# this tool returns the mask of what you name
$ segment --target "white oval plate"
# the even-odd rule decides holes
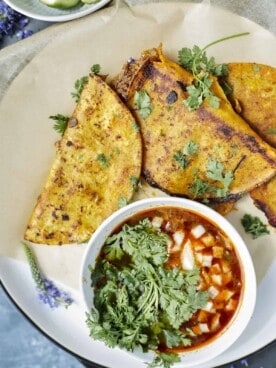
[[[43,4],[38,0],[4,0],[9,6],[20,13],[32,18],[44,21],[53,22],[62,22],[71,20],[79,18],[94,12],[99,9],[106,5],[106,4],[112,0],[100,0],[92,5],[81,4],[69,9],[60,9],[47,6]]]
[[[219,8],[208,5],[178,2],[139,5],[132,8],[122,7],[115,12],[110,6],[78,21],[71,27],[61,27],[60,32],[16,77],[0,104],[0,130],[1,134],[0,155],[1,178],[0,203],[0,278],[6,290],[20,308],[42,331],[67,350],[82,358],[105,367],[120,368],[146,368],[143,362],[118,349],[109,349],[102,343],[91,339],[85,323],[85,310],[78,287],[81,262],[86,246],[53,247],[41,246],[33,247],[42,271],[57,282],[66,290],[71,291],[76,302],[68,309],[51,310],[37,300],[34,286],[20,243],[30,214],[47,175],[54,155],[54,143],[59,137],[53,129],[49,115],[60,113],[66,115],[71,114],[75,104],[70,94],[73,90],[75,81],[89,72],[91,65],[99,63],[104,74],[116,75],[128,57],[137,57],[143,49],[155,47],[162,41],[165,55],[177,60],[177,52],[181,47],[203,46],[216,39],[240,32],[250,32],[250,36],[239,38],[214,46],[208,53],[216,58],[218,62],[249,61],[276,65],[276,37],[253,22]],[[276,237],[275,229],[270,228],[271,234],[254,240],[243,231],[240,220],[244,213],[250,213],[267,222],[262,212],[256,209],[249,197],[238,202],[237,209],[227,217],[243,238],[253,259],[258,281],[257,302],[251,321],[236,343],[223,354],[198,368],[209,368],[230,362],[256,351],[276,338],[276,294],[275,290],[276,268]]]

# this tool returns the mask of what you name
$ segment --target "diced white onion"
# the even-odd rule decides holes
[[[194,261],[194,256],[191,243],[189,239],[184,245],[183,249],[181,253],[181,264],[183,269],[186,270],[192,270],[194,267],[195,259]]]
[[[203,256],[202,253],[198,252],[196,252],[195,255],[197,262],[201,264],[203,260]]]
[[[223,281],[225,285],[232,281],[232,273],[233,272],[229,271],[223,274]]]
[[[221,261],[222,267],[222,269],[224,273],[225,273],[231,270],[231,267],[229,263],[227,262],[229,261],[223,260]]]
[[[211,268],[211,272],[214,274],[220,274],[221,272],[221,268],[219,264],[218,263],[214,263],[216,264],[213,264]]]
[[[212,319],[211,326],[211,330],[214,331],[218,329],[220,325],[220,315],[221,317],[220,313],[216,313],[214,317]]]
[[[235,293],[236,292],[226,289],[224,290],[220,293],[219,299],[224,301],[228,301]]]
[[[160,228],[163,222],[163,218],[162,217],[154,216],[151,222],[152,222],[152,226],[158,228]]]
[[[193,241],[193,249],[196,251],[200,251],[206,248],[205,247],[200,241],[195,241],[197,240]]]
[[[168,220],[168,222],[166,222],[165,227],[166,232],[167,231],[171,231],[171,224]]]
[[[204,310],[208,312],[212,312],[213,310],[213,303],[212,301],[208,301],[205,306],[206,307],[202,308]]]
[[[223,247],[215,246],[212,248],[213,252],[213,256],[216,258],[222,258],[223,256],[224,251]]]
[[[179,230],[175,232],[174,232],[172,236],[174,241],[176,245],[181,246],[185,237],[185,235],[184,231],[180,230]]]
[[[173,249],[174,243],[171,238],[167,239],[167,242],[166,242],[169,253],[172,253],[173,251]]]
[[[218,285],[222,285],[222,275],[217,274],[213,274],[211,277],[213,282]]]
[[[230,299],[227,303],[225,307],[225,310],[230,311],[236,310],[235,309],[237,305],[237,301],[233,299]]]
[[[205,323],[199,323],[199,325],[198,325],[202,333],[206,333],[210,332],[208,325]]]
[[[211,267],[212,263],[213,257],[212,255],[203,255],[202,264],[202,266],[207,267]]]
[[[215,239],[213,235],[209,233],[205,233],[207,234],[204,234],[204,236],[202,236],[201,241],[206,245],[204,246],[210,247],[214,245],[215,245]]]
[[[195,226],[191,231],[192,234],[194,238],[198,239],[199,238],[206,232],[206,230],[203,226],[199,224],[200,225]]]
[[[210,295],[210,296],[212,299],[217,298],[215,297],[219,294],[219,290],[213,286],[212,286],[210,287],[209,287],[208,291]]]

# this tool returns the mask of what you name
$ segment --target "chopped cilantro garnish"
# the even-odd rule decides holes
[[[193,182],[190,188],[190,192],[193,194],[194,198],[199,197],[206,193],[210,193],[215,194],[216,197],[225,197],[229,190],[230,186],[234,179],[234,175],[232,171],[227,171],[229,172],[224,173],[224,165],[220,162],[210,157],[206,165],[206,170],[205,174],[207,178],[213,180],[215,183],[213,184],[208,181],[205,181],[199,178],[197,172],[195,172],[195,177]],[[220,184],[220,186],[214,185],[216,183]]]
[[[189,162],[186,157],[181,151],[178,151],[174,154],[173,159],[178,162],[179,166],[183,169],[184,169],[188,166]]]
[[[127,205],[128,203],[127,199],[124,197],[120,197],[118,200],[118,204],[119,208],[121,208]]]
[[[225,173],[223,173],[224,168],[223,164],[217,161],[212,158],[210,158],[207,163],[206,168],[207,169],[206,176],[208,178],[218,182],[222,184],[223,188],[221,188],[213,186],[212,191],[214,191],[217,197],[224,197],[228,194],[229,188],[231,184],[234,179],[234,175],[233,172],[229,171]]]
[[[134,101],[137,107],[139,113],[141,117],[145,119],[146,118],[151,114],[153,108],[151,103],[150,98],[147,92],[143,90],[139,91],[136,91],[134,97]]]
[[[193,198],[196,198],[201,197],[201,196],[209,191],[210,186],[209,182],[205,181],[204,181],[197,176],[197,174],[196,174],[193,182],[189,190],[193,194]]]
[[[213,81],[210,75],[221,77],[227,76],[228,71],[227,64],[217,64],[214,57],[208,58],[205,50],[217,43],[249,34],[250,33],[246,32],[219,39],[207,45],[202,49],[195,45],[192,49],[186,48],[182,48],[178,53],[179,64],[192,73],[194,78],[193,85],[187,87],[187,91],[189,96],[184,102],[185,106],[191,111],[199,108],[205,99],[209,99],[210,107],[219,108],[220,100],[211,90],[211,86]]]
[[[91,68],[91,72],[94,74],[99,74],[101,69],[101,66],[98,64],[94,64]]]
[[[180,362],[180,358],[178,354],[172,353],[168,353],[162,352],[158,354],[157,354],[154,359],[148,366],[148,368],[160,367],[169,368],[174,364],[178,362]]]
[[[185,145],[183,149],[183,154],[192,156],[197,152],[198,148],[198,144],[192,140],[188,141]]]
[[[269,128],[267,132],[269,133],[267,134],[273,134],[271,135],[276,134],[276,127],[274,128]]]
[[[140,179],[135,176],[131,176],[130,178],[130,182],[134,191],[137,190],[138,186],[140,189],[142,186]]]
[[[95,268],[91,273],[91,279],[94,290],[94,305],[97,310],[92,310],[91,315],[87,314],[86,322],[90,330],[90,336],[105,343],[110,347],[118,346],[131,351],[135,348],[140,348],[144,351],[156,351],[156,358],[147,366],[152,367],[160,366],[168,368],[180,359],[177,354],[160,352],[158,350],[160,344],[165,342],[169,348],[191,345],[190,337],[179,328],[184,322],[189,320],[196,311],[205,306],[209,297],[209,292],[197,290],[197,286],[200,280],[199,269],[195,268],[190,271],[185,271],[179,268],[164,267],[168,257],[167,243],[168,235],[153,226],[149,220],[146,218],[133,225],[124,224],[120,231],[107,238],[102,251],[102,256],[97,259]]]
[[[103,154],[99,154],[97,157],[97,161],[101,163],[102,169],[103,167],[105,169],[109,167],[109,163],[111,158],[109,157],[107,157]]]
[[[255,72],[259,72],[260,70],[260,66],[256,64],[254,64],[253,67],[253,71]]]
[[[135,132],[138,132],[136,133],[140,132],[140,128],[138,124],[134,121],[132,124],[132,126]]]
[[[67,127],[67,124],[69,119],[68,117],[61,114],[56,114],[58,115],[50,116],[49,117],[49,118],[55,121],[54,125],[53,127],[55,131],[56,131],[63,136]]]
[[[78,102],[80,98],[80,96],[85,85],[88,81],[88,77],[86,76],[84,76],[76,81],[74,85],[75,89],[75,92],[70,93],[75,100],[75,102]]]
[[[173,159],[178,162],[179,166],[184,169],[189,165],[190,161],[189,155],[190,156],[194,156],[198,149],[198,144],[195,142],[191,140],[185,144],[183,149],[181,153],[181,151],[178,151],[174,154]]]
[[[260,219],[249,214],[245,214],[241,220],[241,224],[242,224],[245,231],[247,233],[251,234],[253,239],[255,239],[266,234],[269,234],[269,230],[267,229],[266,225],[262,223]]]

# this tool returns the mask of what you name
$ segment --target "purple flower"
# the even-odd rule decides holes
[[[21,40],[30,36],[33,34],[33,31],[29,30],[19,30],[16,35],[20,40]]]
[[[55,286],[53,282],[47,279],[42,279],[42,283],[43,287],[38,287],[37,285],[38,296],[40,301],[47,305],[51,308],[56,308],[61,304],[67,308],[73,301],[73,299],[66,293],[61,291]]]
[[[23,247],[29,264],[31,273],[34,281],[35,282],[39,300],[52,308],[55,308],[62,304],[66,309],[71,303],[72,305],[73,300],[67,293],[60,291],[52,281],[45,278],[41,273],[39,269],[35,258],[31,250],[30,246],[26,243],[22,242]]]
[[[29,22],[29,19],[25,16],[17,12],[11,8],[5,3],[1,0],[0,1],[0,42],[6,35],[11,37],[17,33],[17,36],[21,39],[28,37],[34,33],[30,30],[23,30]]]

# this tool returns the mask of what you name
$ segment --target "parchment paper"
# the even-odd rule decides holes
[[[42,187],[54,156],[54,143],[58,138],[48,117],[58,113],[70,115],[75,105],[70,93],[76,80],[89,72],[91,65],[99,63],[104,74],[115,75],[129,56],[138,57],[142,50],[156,46],[162,41],[165,54],[176,61],[177,51],[184,46],[191,47],[195,44],[203,46],[212,41],[222,37],[241,32],[250,32],[249,36],[233,40],[214,46],[210,52],[219,62],[242,61],[249,61],[276,65],[276,42],[274,36],[251,21],[215,7],[205,2],[194,4],[175,2],[143,5],[132,7],[110,7],[75,22],[73,27],[60,27],[60,32],[55,31],[53,40],[48,43],[17,76],[6,93],[0,106],[1,144],[0,150],[1,170],[0,212],[1,226],[1,255],[26,261],[20,245],[28,219]],[[46,275],[74,288],[78,288],[80,264],[86,245],[58,246],[51,247],[34,244],[33,248],[42,270]],[[270,227],[271,235],[253,241],[250,237],[244,234],[240,224],[240,219],[245,212],[257,215],[266,223],[264,215],[254,207],[251,200],[247,197],[237,204],[237,210],[233,211],[228,217],[244,238],[247,243],[255,265],[258,281],[264,276],[276,255],[276,232]],[[166,195],[150,188],[146,188],[139,193],[138,197]]]

